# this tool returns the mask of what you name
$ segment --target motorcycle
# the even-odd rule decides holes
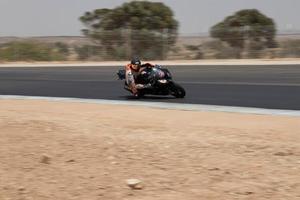
[[[185,90],[183,87],[176,83],[172,80],[172,76],[170,72],[167,68],[164,68],[159,65],[155,65],[154,67],[147,67],[141,71],[139,76],[137,77],[136,78],[136,84],[147,84],[151,86],[146,88],[140,89],[138,89],[138,94],[136,95],[140,98],[144,96],[145,95],[171,95],[177,98],[184,98],[186,94]],[[120,80],[124,80],[126,75],[125,74],[125,69],[122,69],[117,72],[118,79]],[[125,81],[124,89],[131,92],[131,90]]]

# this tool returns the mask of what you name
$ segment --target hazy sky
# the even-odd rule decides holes
[[[0,36],[40,36],[75,35],[81,35],[80,31],[83,27],[78,18],[86,11],[90,11],[99,8],[113,8],[120,5],[127,0],[0,0]],[[274,19],[277,25],[279,30],[283,31],[296,30],[300,33],[300,0],[155,0],[166,3],[175,13],[175,18],[179,21],[180,25],[179,33],[184,34],[190,34],[207,33],[209,28],[226,17],[241,9],[249,9],[256,8],[268,16]]]

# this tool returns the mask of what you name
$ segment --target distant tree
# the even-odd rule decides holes
[[[261,50],[265,48],[271,48],[276,46],[275,38],[276,32],[276,27],[274,21],[266,16],[255,9],[248,9],[239,11],[233,15],[227,17],[221,22],[213,26],[210,31],[210,34],[212,37],[220,39],[220,40],[228,43],[231,47],[243,49],[247,41],[249,44],[249,48],[255,50]]]
[[[133,1],[112,9],[97,9],[91,12],[87,12],[79,19],[87,28],[82,30],[83,34],[93,39],[96,44],[101,44],[108,53],[113,56],[118,55],[122,55],[123,57],[137,55],[147,59],[162,58],[167,51],[170,50],[171,46],[176,42],[178,23],[173,17],[173,13],[171,9],[162,3],[145,1]],[[120,49],[127,52],[121,53]]]

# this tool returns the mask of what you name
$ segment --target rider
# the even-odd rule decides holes
[[[138,89],[143,89],[152,87],[151,86],[151,84],[136,84],[136,80],[138,76],[139,75],[140,75],[144,68],[145,69],[147,67],[153,67],[155,66],[149,63],[141,64],[141,61],[137,58],[133,58],[130,63],[125,66],[126,74],[126,82],[129,87],[134,95],[137,95],[138,93]]]

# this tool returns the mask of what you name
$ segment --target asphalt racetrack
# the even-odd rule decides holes
[[[168,68],[173,75],[174,81],[182,85],[187,90],[187,96],[183,99],[176,99],[171,96],[147,96],[139,101],[200,104],[234,106],[265,108],[277,109],[300,110],[300,65],[276,65],[274,66],[169,66]],[[82,67],[12,67],[0,68],[0,95],[17,95],[36,96],[69,97],[93,99],[126,100],[137,101],[128,92],[123,89],[123,81],[117,80],[116,71],[123,66],[113,67]]]

